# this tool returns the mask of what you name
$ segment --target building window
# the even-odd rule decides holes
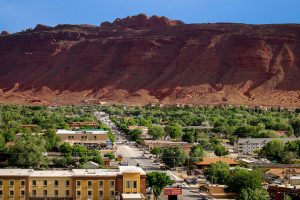
[[[99,188],[103,188],[104,184],[104,182],[103,181],[99,181]]]
[[[113,197],[114,195],[114,191],[110,191],[110,196]]]
[[[133,182],[133,188],[136,189],[137,187],[137,181],[135,179]]]
[[[88,181],[88,188],[92,188],[92,181]]]
[[[9,195],[10,193],[10,197],[14,196],[14,191],[10,191]]]
[[[131,186],[129,185],[131,185],[129,180],[127,180],[126,183],[126,188],[130,188]]]
[[[34,186],[35,188],[36,184],[36,180],[33,180],[32,182],[32,186]]]
[[[0,187],[2,187],[3,183],[2,179],[1,181],[0,179]]]
[[[25,181],[23,180],[21,180],[21,187],[25,187]]]
[[[55,180],[54,182],[54,186],[57,187],[58,187],[58,180]]]
[[[54,193],[54,194],[57,198],[58,194],[58,190],[55,190]]]
[[[25,191],[23,189],[21,192],[21,197],[24,197],[25,195]]]
[[[99,191],[99,198],[103,198],[103,191]]]
[[[94,139],[97,139],[96,135],[95,137],[94,135]]]
[[[4,196],[3,195],[3,193],[1,189],[0,191],[0,197]]]
[[[115,181],[110,181],[110,188],[114,188],[115,186]]]
[[[77,187],[80,187],[81,185],[81,181],[77,181],[76,183]]]
[[[12,187],[14,186],[14,181],[9,181],[9,186]]]
[[[36,190],[32,190],[32,196],[35,197],[36,195]]]
[[[47,180],[44,180],[43,183],[43,184],[46,188],[47,184]]]
[[[68,179],[66,182],[66,187],[69,187],[70,185],[70,181]]]
[[[88,191],[88,196],[91,197],[92,195],[92,191]]]
[[[79,191],[77,191],[76,195],[79,196],[81,196],[81,192]]]
[[[66,190],[66,193],[65,193],[67,197],[70,195],[70,191],[68,190]]]
[[[43,193],[44,197],[47,197],[47,190],[44,190]]]

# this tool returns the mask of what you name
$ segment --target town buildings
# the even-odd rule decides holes
[[[261,149],[269,142],[273,140],[279,140],[284,142],[295,141],[300,139],[298,138],[239,138],[235,144],[235,150],[238,154],[240,156],[253,155],[255,150],[260,149]]]
[[[175,147],[177,146],[188,155],[189,155],[190,152],[193,145],[186,142],[175,142],[171,141],[153,140],[144,140],[143,142],[143,146],[146,150],[150,151],[155,147],[166,148],[171,147]]]
[[[119,169],[82,169],[64,170],[38,171],[30,169],[0,169],[0,199],[7,200],[79,200],[91,200],[136,199],[144,199],[146,191],[146,174],[141,167],[130,166],[120,166]]]
[[[59,129],[58,131],[57,129],[57,134],[60,138],[61,142],[66,142],[72,144],[70,145],[74,145],[76,144],[81,145],[87,148],[97,148],[100,146],[106,146],[106,144],[108,140],[108,131],[103,130],[99,129],[85,130],[78,130],[74,131],[68,130]]]

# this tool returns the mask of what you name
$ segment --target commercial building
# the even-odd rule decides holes
[[[177,146],[188,155],[190,153],[192,146],[193,145],[186,142],[175,142],[171,141],[153,140],[144,140],[143,143],[144,148],[149,151],[155,147],[165,148],[170,147],[175,147]]]
[[[145,199],[146,187],[146,173],[141,168],[133,166],[120,166],[119,169],[78,169],[68,170],[38,171],[30,169],[0,169],[0,199],[7,200],[86,200],[90,199],[93,200],[134,199]]]
[[[65,142],[69,143],[73,145],[78,144],[84,146],[88,148],[97,148],[100,146],[106,146],[106,143],[108,139],[108,131],[103,130],[99,129],[87,130],[78,130],[74,131],[68,130],[59,129],[58,131],[57,129],[57,134],[60,138],[61,142]]]
[[[270,200],[284,200],[284,197],[287,195],[293,199],[300,199],[300,188],[298,186],[282,185],[269,185],[267,190],[268,190],[270,198]]]
[[[267,143],[273,140],[279,140],[284,142],[295,141],[300,139],[298,138],[239,138],[235,144],[235,151],[237,152],[239,156],[252,155],[253,155],[254,151],[258,149],[262,149]]]

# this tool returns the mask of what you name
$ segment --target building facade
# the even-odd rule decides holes
[[[140,199],[144,199],[146,191],[146,173],[141,168],[133,166],[120,166],[119,169],[78,169],[68,170],[38,171],[27,169],[0,169],[0,199],[3,200],[79,200],[103,200],[126,199],[121,197],[124,194],[130,194],[134,197],[138,196]]]
[[[256,149],[257,150],[262,149],[267,143],[273,140],[279,140],[284,142],[295,141],[300,139],[298,138],[239,138],[235,144],[235,150],[238,154],[240,156],[253,155]]]
[[[65,130],[59,129],[58,131],[57,129],[57,134],[60,138],[61,142],[66,142],[71,144],[72,145],[78,144],[88,148],[97,148],[100,146],[105,146],[108,139],[108,131],[94,129],[96,130],[75,130],[77,131]]]
[[[174,147],[178,147],[188,155],[190,152],[193,145],[186,142],[175,142],[171,141],[153,140],[144,140],[142,144],[144,148],[148,151],[150,151],[154,148],[157,147],[163,148]]]

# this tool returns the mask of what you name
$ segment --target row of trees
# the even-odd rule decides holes
[[[150,127],[157,124],[165,123],[171,125],[177,124],[182,127],[191,126],[213,126],[212,132],[217,133],[223,133],[229,136],[234,135],[241,137],[277,137],[274,131],[286,131],[288,136],[294,135],[296,136],[300,136],[300,121],[299,112],[295,112],[281,109],[273,109],[267,110],[239,107],[224,107],[220,106],[216,107],[195,107],[187,106],[182,108],[174,107],[166,107],[162,108],[156,107],[146,107],[142,108],[138,107],[126,107],[126,110],[120,106],[105,108],[103,109],[111,114],[118,114],[120,113],[124,116],[131,118],[127,121],[126,120],[127,125],[141,125]],[[173,138],[180,139],[179,135],[175,134]],[[203,132],[211,132],[208,130],[203,130]],[[160,138],[160,135],[154,137]]]
[[[300,141],[292,141],[284,143],[283,141],[279,140],[273,140],[269,142],[258,152],[258,156],[267,158],[275,162],[283,163],[287,164],[291,164],[295,162],[295,159],[300,158]]]

